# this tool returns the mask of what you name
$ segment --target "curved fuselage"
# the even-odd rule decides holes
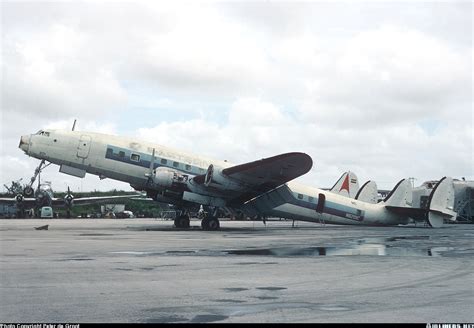
[[[29,136],[22,136],[20,146],[28,155],[54,163],[97,175],[102,178],[110,178],[128,183],[138,190],[146,190],[149,180],[147,175],[150,171],[153,149],[155,150],[154,168],[162,167],[174,170],[191,177],[205,174],[207,167],[211,164],[224,168],[233,165],[225,161],[212,160],[207,158],[151,143],[128,138],[89,132],[53,130],[45,130]],[[394,214],[386,210],[382,204],[372,204],[359,201],[333,193],[289,181],[288,185],[293,194],[291,201],[277,207],[264,215],[269,215],[307,221],[343,224],[393,225],[406,223],[407,219]],[[324,195],[324,207],[318,212],[318,204],[322,204],[320,195]]]
[[[270,215],[283,218],[315,222],[321,222],[335,224],[360,225],[395,225],[408,223],[408,219],[395,214],[387,210],[383,202],[376,204],[367,203],[316,188],[303,185],[293,182],[288,182],[288,186],[292,192],[294,197],[291,201],[277,207],[271,211]],[[322,212],[318,212],[318,205],[321,200],[320,195],[324,195],[324,205]]]

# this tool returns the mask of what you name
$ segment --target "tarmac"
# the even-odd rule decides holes
[[[335,322],[354,323],[447,323],[474,322],[474,225],[447,225],[439,229],[420,227],[370,227],[323,225],[303,222],[279,221],[256,222],[252,221],[221,221],[221,231],[201,231],[199,221],[192,220],[189,230],[173,228],[173,222],[159,219],[6,219],[0,221],[0,322],[42,322],[211,323],[277,323],[298,322],[331,323]],[[49,229],[35,230],[47,224]]]

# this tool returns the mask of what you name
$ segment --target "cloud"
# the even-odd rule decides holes
[[[203,120],[194,120],[160,124],[154,128],[139,129],[137,136],[141,138],[171,146],[221,160],[226,159],[233,163],[237,164],[290,151],[301,151],[307,153],[313,158],[314,164],[312,172],[299,179],[315,186],[330,186],[345,169],[355,171],[362,180],[374,179],[383,188],[390,189],[401,178],[412,176],[425,180],[442,177],[447,174],[472,174],[471,163],[472,159],[464,155],[473,144],[468,142],[472,134],[468,127],[461,130],[453,130],[452,126],[442,127],[436,135],[430,135],[422,128],[414,123],[403,125],[384,126],[380,128],[355,130],[334,130],[332,126],[322,126],[286,115],[283,110],[273,103],[256,98],[238,99],[232,104],[227,121],[221,125]]]
[[[3,66],[4,73],[3,100],[3,110],[27,113],[42,117],[53,118],[57,117],[58,113],[63,117],[79,113],[84,117],[96,117],[99,110],[104,112],[122,104],[126,101],[126,95],[111,70],[106,67],[98,67],[90,64],[87,59],[81,57],[81,53],[86,53],[89,46],[86,41],[87,37],[70,27],[59,25],[52,25],[45,33],[37,32],[32,40],[14,38],[7,33],[5,40],[7,50],[4,56],[5,62]]]
[[[136,3],[4,3],[4,35],[2,47],[2,173],[7,180],[34,170],[36,162],[25,158],[28,168],[21,168],[11,159],[24,160],[17,147],[19,136],[46,127],[70,129],[73,119],[78,118],[78,128],[147,139],[168,146],[239,163],[290,151],[303,151],[314,157],[314,169],[301,179],[313,185],[330,187],[344,170],[351,169],[362,178],[373,179],[389,188],[400,178],[413,175],[420,180],[436,178],[446,174],[472,176],[472,143],[472,42],[470,6],[426,3],[363,3],[348,5],[344,3],[201,3],[197,4],[140,2]],[[100,181],[92,176],[86,184],[92,188],[112,185],[110,181]],[[69,179],[77,186],[79,179],[51,173],[56,180]]]
[[[464,117],[469,114],[466,104],[470,104],[472,83],[470,74],[472,67],[469,51],[456,52],[446,43],[412,29],[384,26],[379,29],[361,32],[350,39],[335,53],[325,72],[307,81],[307,94],[301,107],[301,114],[307,118],[322,123],[357,128],[368,126],[402,124],[429,118],[449,120],[454,106],[459,116]]]

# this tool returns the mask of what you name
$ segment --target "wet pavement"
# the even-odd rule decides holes
[[[299,222],[292,228],[292,221],[268,221],[265,227],[261,222],[241,221],[221,221],[222,230],[214,232],[199,230],[199,221],[192,221],[190,230],[172,228],[172,222],[152,219],[128,219],[124,220],[86,219],[56,220],[0,220],[0,318],[7,322],[141,322],[145,323],[288,322],[474,322],[474,225],[447,225],[440,229],[409,226],[401,227],[368,227],[323,225]],[[33,229],[48,224],[49,230]]]

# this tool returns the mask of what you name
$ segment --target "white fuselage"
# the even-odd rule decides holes
[[[336,224],[359,225],[391,225],[404,224],[408,223],[408,219],[395,214],[387,210],[383,203],[373,204],[360,201],[329,192],[324,190],[299,184],[295,182],[286,183],[294,195],[294,199],[290,203],[286,203],[273,209],[271,213],[272,216],[281,217],[298,220]],[[324,195],[325,201],[323,213],[318,213],[316,210],[319,200],[319,195]]]
[[[55,164],[69,167],[105,178],[109,178],[130,183],[136,190],[146,190],[153,149],[155,150],[154,168],[162,167],[177,171],[190,177],[205,174],[210,163],[224,169],[233,165],[225,161],[214,160],[151,143],[122,137],[89,132],[53,130],[45,130],[29,136],[22,136],[20,146],[28,155],[49,161]],[[319,189],[290,182],[287,184],[294,196],[291,202],[274,208],[269,215],[299,220],[340,224],[392,225],[406,224],[408,219],[395,214],[385,209],[383,203],[375,204],[366,203]],[[324,212],[319,214],[316,210],[321,193],[325,198]]]

